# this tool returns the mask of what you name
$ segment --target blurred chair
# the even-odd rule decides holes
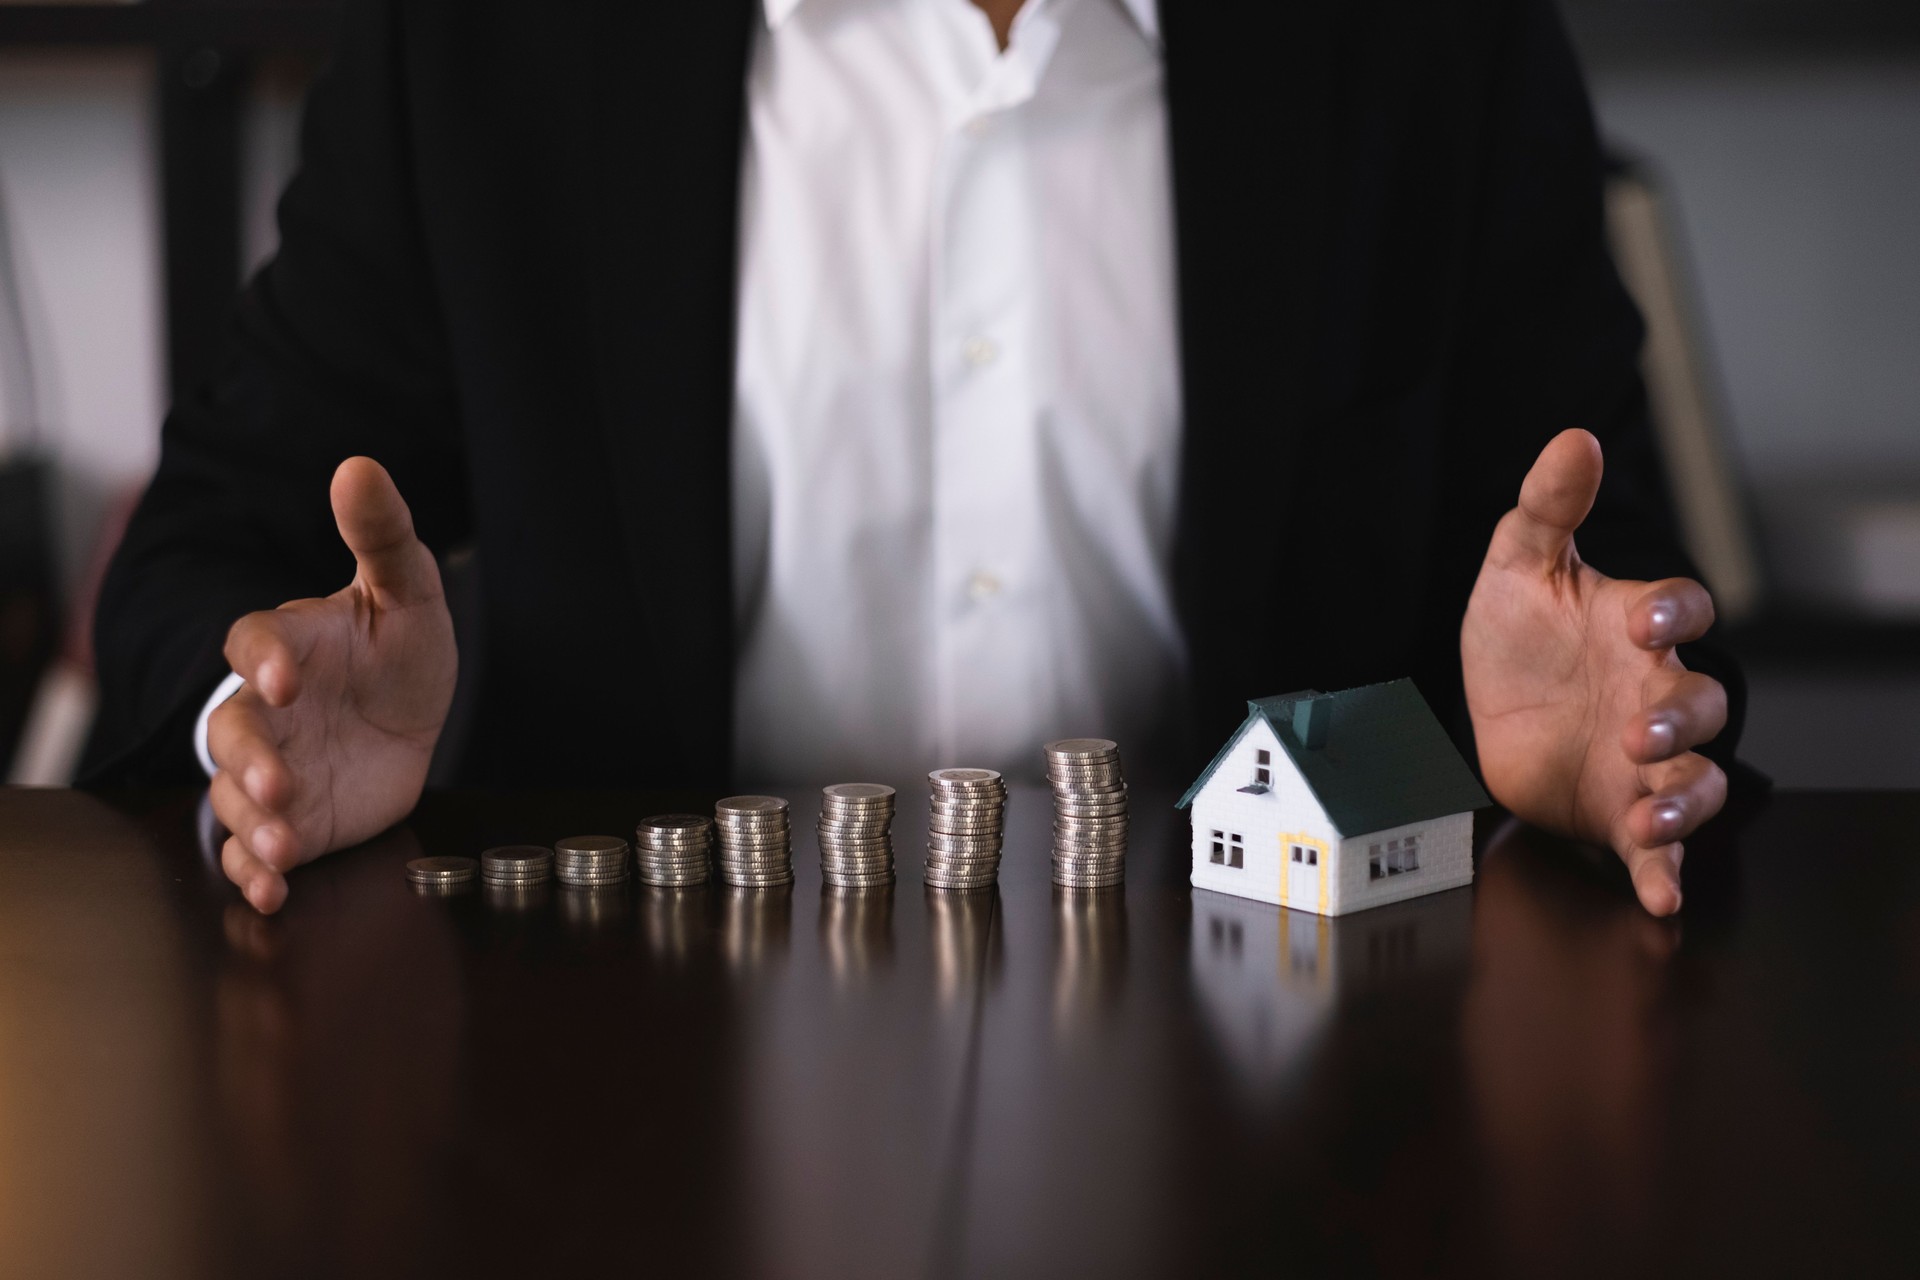
[[[1610,161],[1606,198],[1608,233],[1623,280],[1645,317],[1647,335],[1642,362],[1657,437],[1670,480],[1686,546],[1714,595],[1720,619],[1733,625],[1752,619],[1761,605],[1767,589],[1751,509],[1729,446],[1705,340],[1667,202],[1649,166],[1614,156]]]

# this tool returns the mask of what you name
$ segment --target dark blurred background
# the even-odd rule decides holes
[[[1785,786],[1920,786],[1920,74],[1920,5],[1911,0],[1563,0],[1616,164],[1609,217],[1622,267],[1650,322],[1647,373],[1690,540],[1753,678],[1746,756]],[[86,604],[127,505],[152,464],[170,387],[202,368],[236,283],[274,248],[272,205],[294,163],[301,93],[327,54],[334,4],[308,0],[0,3],[0,768],[14,781],[57,784],[69,777],[93,707]]]

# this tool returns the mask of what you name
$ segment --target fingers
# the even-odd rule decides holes
[[[1630,806],[1625,824],[1628,840],[1642,847],[1658,846],[1686,838],[1722,809],[1727,795],[1727,778],[1721,769],[1705,757],[1690,753],[1654,768],[1651,791]]]
[[[228,635],[223,653],[229,664],[270,707],[286,707],[298,697],[301,686],[301,668],[315,645],[320,619],[290,604],[281,608],[247,614],[235,622]]]
[[[222,855],[223,871],[253,907],[264,914],[276,912],[286,901],[287,885],[283,876],[260,863],[247,851],[238,837],[230,837],[223,846]]]
[[[227,772],[216,774],[210,785],[210,796],[216,814],[222,823],[242,844],[246,853],[265,868],[276,873],[284,873],[303,862],[301,840],[286,819],[254,801]]]
[[[1587,516],[1598,493],[1604,464],[1599,443],[1590,433],[1576,429],[1563,432],[1546,445],[1523,482],[1517,507],[1500,520],[1487,558],[1507,568],[1534,563],[1546,569],[1557,565],[1567,557],[1574,533]]]
[[[251,800],[268,811],[283,811],[293,798],[293,777],[279,751],[275,734],[247,691],[240,692],[215,709],[208,721],[208,750],[220,772],[236,781]],[[229,823],[229,830],[240,830]]]
[[[441,593],[438,569],[429,550],[416,538],[410,511],[386,470],[370,458],[352,457],[339,465],[331,485],[331,501],[340,535],[357,560],[361,581],[373,590],[390,594],[401,604],[435,598]]]
[[[1672,915],[1679,910],[1683,900],[1679,871],[1683,856],[1683,846],[1677,843],[1653,848],[1632,848],[1622,855],[1628,866],[1638,899],[1649,914],[1658,917]]]
[[[1655,767],[1654,791],[1629,807],[1613,841],[1629,870],[1640,902],[1650,914],[1663,917],[1679,910],[1682,900],[1680,873],[1684,849],[1681,841],[1718,812],[1725,802],[1727,782],[1723,771],[1702,756],[1689,754]]]
[[[1628,609],[1628,627],[1630,638],[1642,649],[1661,650],[1702,638],[1715,620],[1715,609],[1710,595],[1702,585],[1690,579],[1673,578],[1652,584]]]
[[[1728,713],[1727,694],[1719,682],[1697,671],[1682,673],[1665,695],[1629,720],[1623,732],[1622,746],[1629,758],[1638,764],[1653,764],[1673,758],[1715,738],[1726,725]]]

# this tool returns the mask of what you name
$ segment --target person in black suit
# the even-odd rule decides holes
[[[398,822],[418,799],[451,702],[458,662],[436,557],[471,546],[481,581],[472,730],[456,776],[467,783],[712,785],[731,775],[736,660],[731,455],[743,93],[760,0],[648,6],[391,0],[358,6],[308,111],[301,170],[281,204],[282,248],[242,294],[223,362],[168,418],[159,469],[109,573],[96,624],[104,703],[86,774],[91,782],[177,781],[193,775],[193,720],[228,666],[247,681],[207,722],[228,874],[261,911],[279,908],[293,867]],[[1642,330],[1602,240],[1599,151],[1577,67],[1549,0],[1243,7],[1165,0],[1158,4],[1179,330],[1178,511],[1169,566],[1187,668],[1189,746],[1219,741],[1248,696],[1288,683],[1334,688],[1409,674],[1472,747],[1492,795],[1523,819],[1614,846],[1650,912],[1679,909],[1681,841],[1723,805],[1726,776],[1701,750],[1730,751],[1729,665],[1700,648],[1713,608],[1679,548],[1636,366]],[[1004,49],[1019,36],[1019,0],[977,0]],[[1302,599],[1337,625],[1292,626]],[[1299,536],[1269,536],[1280,507]]]

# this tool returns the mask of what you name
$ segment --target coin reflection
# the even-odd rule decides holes
[[[828,885],[823,887],[819,930],[822,948],[835,985],[843,990],[891,966],[894,948],[892,925],[893,886],[848,887]]]
[[[604,937],[619,931],[629,918],[630,896],[624,883],[604,886],[580,886],[561,883],[555,895],[562,927],[571,936],[582,939]]]
[[[709,891],[705,884],[681,887],[647,887],[641,891],[641,917],[649,952],[657,958],[679,964],[685,963],[705,940],[708,931],[707,918]]]
[[[543,907],[552,900],[551,882],[544,881],[533,884],[506,884],[490,883],[483,885],[483,896],[487,906],[491,909],[510,914],[523,913]]]
[[[1124,983],[1127,948],[1126,902],[1123,887],[1083,888],[1053,886],[1055,926],[1054,1031],[1065,1040],[1083,1032],[1114,1007]]]
[[[992,917],[998,890],[992,887],[976,890],[947,890],[928,887],[926,893],[937,999],[948,1008],[975,993],[990,964],[989,947]]]
[[[790,946],[792,890],[789,884],[769,887],[722,886],[722,950],[729,968],[740,974],[752,973],[785,956]]]

